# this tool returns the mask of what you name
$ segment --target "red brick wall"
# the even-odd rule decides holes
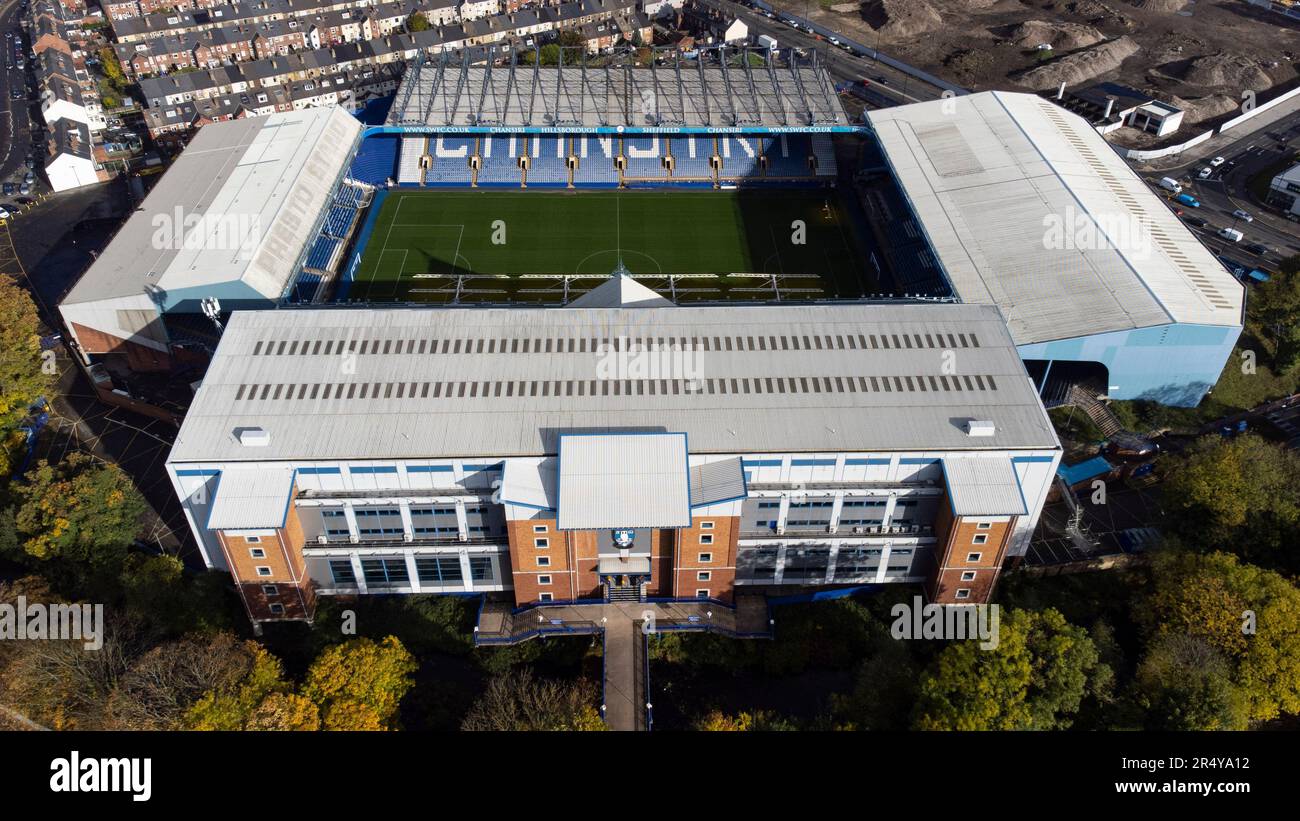
[[[304,538],[296,507],[291,504],[283,527],[275,530],[273,535],[261,535],[258,542],[249,542],[246,537],[218,532],[218,536],[234,579],[254,620],[297,620],[310,619],[314,616],[315,602],[314,586],[307,574],[302,550]],[[269,596],[262,590],[262,585],[276,585],[276,596]],[[272,613],[270,607],[273,602],[284,606],[283,614]],[[253,547],[264,551],[263,558],[253,558],[250,551]],[[259,576],[257,567],[268,567],[271,575]]]
[[[692,598],[698,589],[709,589],[711,597],[729,602],[733,599],[736,553],[740,522],[739,517],[721,516],[693,517],[691,528],[680,530],[674,584],[673,597]],[[698,581],[699,571],[709,571],[709,581]],[[700,553],[711,553],[710,562],[700,562]],[[701,544],[701,536],[712,535],[712,544]],[[714,527],[708,530],[700,525],[710,521]]]
[[[993,522],[986,528],[980,528],[977,522],[952,516],[949,506],[944,505],[936,518],[936,532],[935,565],[925,587],[931,602],[943,604],[962,603],[986,603],[992,594],[1016,520],[1014,516],[1005,522]],[[958,589],[970,589],[969,598],[958,599],[956,595]],[[974,544],[974,538],[979,533],[988,537],[984,544]],[[961,580],[962,572],[974,572],[975,579]],[[967,561],[970,553],[980,553],[978,561]]]

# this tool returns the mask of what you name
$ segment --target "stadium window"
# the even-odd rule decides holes
[[[982,553],[976,552],[968,553],[967,560],[968,563],[979,562],[982,557]]]
[[[987,543],[988,538],[988,534],[975,534],[973,537],[973,544],[981,545]]]
[[[991,528],[991,522],[977,522],[977,528],[982,530]]]
[[[271,576],[272,572],[271,568],[267,566],[258,566],[256,569],[257,575],[262,576]]]
[[[705,582],[711,580],[711,571],[697,571],[697,581]]]
[[[542,538],[535,538],[535,547],[539,549],[544,549],[549,548],[549,538],[544,537]]]
[[[971,591],[967,588],[957,589],[956,593],[955,598],[960,600],[969,599]]]
[[[973,581],[976,577],[976,571],[963,571],[960,576],[961,581]]]
[[[549,592],[543,592],[539,594],[539,602],[549,602],[553,601],[553,594]]]
[[[700,524],[700,529],[709,530],[714,528],[714,521],[702,521]]]
[[[264,595],[269,596],[278,596],[278,589],[276,585],[262,585],[262,591]]]
[[[698,561],[701,563],[710,563],[712,560],[712,553],[708,552],[703,552],[698,554]]]
[[[546,556],[540,556],[536,558],[536,562],[539,567],[550,567],[550,557]]]
[[[696,589],[696,599],[708,599],[710,596],[710,589]]]
[[[538,575],[538,584],[543,586],[552,584],[552,575]]]
[[[264,549],[260,548],[249,548],[250,558],[256,559],[260,559],[265,558],[265,553]]]
[[[260,536],[245,536],[245,541],[248,543],[260,543]]]
[[[273,603],[269,605],[270,614],[277,615],[284,615],[284,608],[282,604],[277,603]]]
[[[699,543],[703,545],[708,545],[713,543],[713,534],[701,534],[699,538]]]

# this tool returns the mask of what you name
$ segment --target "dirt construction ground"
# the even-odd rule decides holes
[[[1185,108],[1185,125],[1211,118],[1238,107],[1246,90],[1258,92],[1296,78],[1300,65],[1300,25],[1242,0],[866,0],[860,3],[831,0],[776,0],[776,5],[812,19],[886,53],[971,89],[1055,90],[1063,80],[1070,89],[1107,80],[1137,88]]]

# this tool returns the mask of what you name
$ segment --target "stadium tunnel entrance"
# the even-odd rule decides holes
[[[1070,403],[1072,390],[1076,385],[1093,396],[1105,395],[1108,391],[1109,371],[1104,364],[1093,361],[1081,361],[1025,359],[1024,364],[1029,375],[1039,393],[1045,407],[1050,408]]]

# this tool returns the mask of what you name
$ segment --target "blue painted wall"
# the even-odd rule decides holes
[[[1129,331],[1108,333],[1017,347],[1023,359],[1038,360],[1099,362],[1109,370],[1109,397],[1122,400],[1150,400],[1177,407],[1196,406],[1219,378],[1241,332],[1241,327],[1208,326],[1176,323]]]

